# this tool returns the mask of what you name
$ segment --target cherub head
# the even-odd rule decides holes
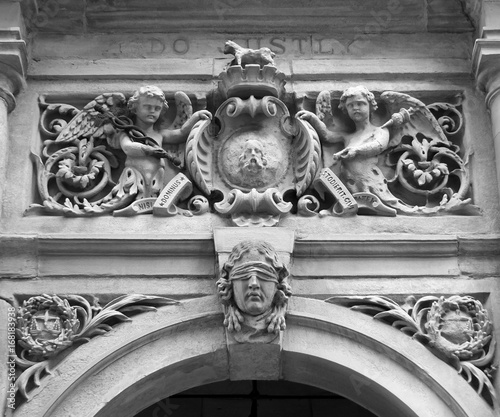
[[[355,123],[358,119],[369,118],[372,113],[378,108],[374,95],[365,86],[357,86],[355,87],[350,87],[344,91],[340,99],[339,109],[340,109],[351,118]]]
[[[267,242],[259,241],[244,241],[234,247],[222,269],[220,278],[217,282],[219,295],[223,304],[227,306],[237,307],[241,313],[256,316],[274,310],[282,310],[286,305],[291,292],[288,282],[289,273],[287,268],[279,259],[275,251]]]
[[[144,86],[137,89],[129,100],[127,105],[130,111],[136,116],[136,120],[146,125],[155,123],[164,115],[168,108],[168,104],[165,98],[163,91],[159,88],[155,86]]]

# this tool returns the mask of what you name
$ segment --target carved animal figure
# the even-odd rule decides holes
[[[235,58],[231,61],[230,65],[239,65],[244,67],[248,64],[257,64],[262,67],[269,64],[275,66],[274,61],[275,53],[270,50],[269,48],[265,47],[256,50],[254,49],[244,48],[232,41],[228,40],[225,44],[224,50],[224,54],[233,54]]]

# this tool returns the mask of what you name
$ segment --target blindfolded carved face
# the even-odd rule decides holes
[[[276,271],[263,255],[256,250],[252,250],[241,257],[235,264],[230,274],[229,278],[233,285],[234,298],[237,305],[240,310],[251,315],[259,315],[271,309],[272,303],[277,289],[278,281],[278,277]]]

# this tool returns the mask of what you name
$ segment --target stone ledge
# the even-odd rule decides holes
[[[414,235],[410,237],[405,235],[341,235],[323,239],[307,239],[297,238],[295,242],[294,257],[309,257],[313,252],[316,257],[335,257],[348,255],[363,256],[402,256],[425,257],[468,255],[492,256],[500,253],[500,235],[494,235],[471,237],[428,235]],[[38,255],[114,255],[119,254],[124,255],[141,253],[147,256],[168,255],[216,255],[212,233],[198,233],[196,234],[178,234],[162,237],[147,235],[96,235],[84,237],[77,235],[0,235],[0,248],[35,249]],[[248,228],[243,229],[233,228],[252,239],[252,234]],[[268,228],[267,230],[271,236],[276,228]]]
[[[186,234],[172,235],[162,238],[136,234],[132,236],[124,235],[82,237],[76,236],[46,236],[38,237],[38,251],[40,255],[45,256],[56,255],[60,256],[69,255],[83,255],[87,256],[94,255],[134,255],[153,256],[166,255],[170,256],[183,255],[199,256],[214,255],[213,239],[211,234],[196,234],[190,235]]]
[[[465,59],[353,59],[349,60],[337,59],[316,59],[312,60],[292,60],[292,81],[299,80],[319,80],[335,78],[360,79],[386,79],[390,77],[394,79],[409,78],[417,80],[441,77],[446,79],[455,78],[470,78],[470,72],[469,61]]]
[[[145,235],[123,236],[95,236],[85,237],[68,235],[64,236],[24,236],[6,235],[0,236],[0,278],[85,277],[126,278],[147,276],[164,278],[173,277],[212,277],[215,273],[215,249],[212,233],[172,235],[166,237],[150,237]],[[498,255],[500,251],[500,237],[496,235],[468,238],[449,236],[413,236],[389,235],[385,237],[370,235],[363,236],[345,235],[323,240],[297,239],[292,257],[292,275],[298,278],[311,277],[321,278],[332,277],[412,277],[438,276],[456,277],[470,270],[469,259],[483,258],[479,266],[474,263],[474,274],[478,275],[499,270]],[[391,263],[391,268],[387,268],[388,259]]]
[[[458,242],[456,236],[445,236],[423,235],[409,237],[402,235],[398,236],[388,235],[385,238],[379,235],[363,236],[350,235],[352,236],[333,237],[330,239],[312,240],[314,239],[300,239],[296,241],[294,255],[296,257],[310,257],[313,253],[315,257],[343,257],[348,255],[376,257],[396,257],[401,256],[424,257],[431,257],[454,256],[458,255]]]
[[[190,59],[171,58],[159,59],[133,59],[99,59],[95,60],[73,59],[50,59],[30,63],[28,75],[31,80],[75,80],[79,79],[104,80],[122,79],[139,80],[207,80],[218,79],[219,73],[227,63],[227,59],[214,59],[210,58]],[[383,59],[377,58],[361,59],[340,57],[334,58],[303,59],[291,57],[287,59],[281,57],[277,65],[290,77],[291,81],[312,80],[316,81],[334,78],[383,80],[388,78],[420,80],[441,78],[445,80],[456,79],[470,79],[470,60],[461,58],[439,59],[420,58],[416,59]]]
[[[45,60],[38,62],[31,62],[29,70],[29,78],[34,80],[71,79],[106,79],[113,80],[122,78],[127,79],[145,80],[150,79],[166,79],[170,80],[187,79],[198,79],[202,80],[211,79],[213,75],[213,59],[207,59],[99,59],[95,60],[73,59],[71,60]]]

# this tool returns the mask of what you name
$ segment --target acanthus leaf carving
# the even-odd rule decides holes
[[[154,310],[159,306],[178,304],[178,301],[164,297],[137,294],[123,295],[111,301],[102,308],[95,297],[90,303],[85,297],[77,295],[54,295],[44,294],[26,299],[17,311],[16,335],[18,350],[15,359],[19,369],[23,370],[17,375],[15,386],[20,396],[29,402],[34,391],[40,386],[40,380],[47,375],[51,375],[51,371],[63,357],[62,352],[79,344],[87,342],[92,338],[110,331],[116,323],[132,320],[128,316],[146,311]]]
[[[179,92],[175,93],[177,116],[167,129],[163,125],[168,105],[163,92],[156,86],[140,87],[128,101],[122,93],[104,93],[90,102],[79,112],[72,106],[57,104],[47,105],[42,97],[41,106],[45,109],[41,119],[41,133],[50,139],[45,141],[42,153],[44,159],[34,155],[37,170],[38,186],[43,204],[33,204],[29,210],[74,216],[91,216],[111,213],[124,208],[136,201],[156,197],[171,178],[166,173],[167,164],[170,171],[178,172],[183,163],[174,153],[165,149],[185,140],[193,127],[199,120],[208,120],[212,115],[204,110],[193,113],[191,101],[185,93]]]
[[[316,99],[316,114],[304,110],[297,113],[298,118],[309,121],[317,132],[324,146],[328,148],[337,143],[344,143],[345,149],[335,153],[324,152],[324,163],[340,176],[341,180],[360,203],[359,214],[367,213],[393,216],[397,213],[409,215],[435,215],[451,213],[457,214],[478,215],[480,211],[467,196],[470,185],[466,164],[459,154],[460,148],[447,138],[456,135],[462,128],[462,117],[454,104],[442,103],[426,106],[423,102],[407,94],[389,91],[379,95],[385,112],[393,115],[383,124],[385,116],[377,115],[379,126],[373,121],[377,105],[374,94],[362,86],[347,88],[343,93],[338,107],[348,115],[348,119],[334,111],[330,91],[322,91]]]
[[[455,368],[480,395],[491,405],[496,400],[496,393],[491,381],[496,367],[493,363],[495,351],[495,341],[493,337],[493,327],[486,310],[480,301],[470,296],[453,295],[448,297],[424,296],[417,300],[412,296],[407,297],[405,304],[401,306],[390,298],[383,296],[337,296],[329,298],[325,301],[331,303],[338,304],[371,316],[375,319],[387,323],[428,347],[433,354]]]
[[[293,112],[304,103],[290,103],[291,96],[285,93],[285,75],[276,68],[271,51],[266,48],[256,50],[244,48],[229,40],[224,51],[236,57],[220,75],[217,89],[211,92],[214,117],[205,110],[194,112],[190,97],[182,92],[175,93],[176,117],[166,128],[162,124],[167,106],[164,93],[155,86],[143,87],[127,100],[123,93],[102,93],[79,111],[71,105],[40,103],[44,110],[40,123],[40,130],[45,141],[41,156],[34,155],[41,204],[33,204],[28,211],[73,216],[160,214],[150,209],[166,186],[181,170],[202,194],[193,200],[200,209],[189,210],[191,195],[186,195],[171,213],[188,215],[212,212],[230,216],[235,225],[277,225],[281,216],[291,212],[306,216],[351,215],[357,214],[430,216],[451,214],[480,215],[482,210],[472,204],[468,162],[469,149],[462,151],[464,130],[461,112],[462,96],[427,105],[423,101],[404,93],[389,91],[379,94],[380,109],[374,95],[363,86],[349,87],[337,100],[338,92],[320,91],[315,101],[315,113],[304,110]],[[326,172],[346,189],[353,203],[344,207],[343,194],[321,185]],[[140,107],[149,102],[157,106],[150,115]],[[255,202],[269,201],[267,212],[259,212],[262,205]],[[272,188],[278,191],[269,199],[266,192]],[[270,222],[270,211],[276,217]]]

